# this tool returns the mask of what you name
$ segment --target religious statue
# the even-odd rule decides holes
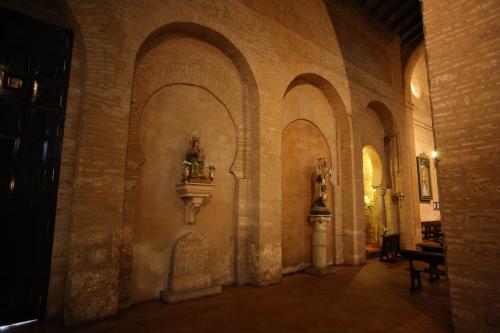
[[[200,138],[198,132],[194,131],[191,135],[191,145],[187,150],[185,159],[183,162],[183,182],[212,182],[214,179],[215,169],[215,165],[208,165],[209,173],[209,177],[208,180],[204,173],[205,161],[205,154],[204,149],[200,147]]]
[[[312,198],[311,213],[315,212],[316,214],[325,213],[330,213],[330,212],[326,205],[327,201],[327,183],[331,176],[331,169],[327,167],[325,158],[319,158],[318,163],[314,170],[312,177]]]

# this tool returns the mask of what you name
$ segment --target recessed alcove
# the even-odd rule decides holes
[[[127,157],[122,255],[120,259],[120,305],[125,306],[145,300],[158,298],[161,291],[169,285],[173,243],[188,232],[195,232],[206,240],[211,260],[209,267],[216,285],[224,285],[246,281],[250,278],[246,258],[242,256],[246,249],[245,224],[241,224],[242,218],[248,218],[247,204],[251,199],[247,161],[252,141],[249,133],[250,125],[247,117],[255,117],[255,113],[246,112],[258,106],[258,99],[253,98],[255,84],[244,58],[227,39],[216,32],[200,25],[182,22],[164,26],[153,33],[144,43],[137,57],[132,97]],[[217,165],[215,188],[209,203],[196,215],[196,224],[185,226],[185,209],[183,201],[176,195],[175,184],[181,181],[183,168],[182,163],[190,143],[190,133],[198,131],[201,147],[205,149],[206,163]]]
[[[328,167],[334,169],[334,178],[337,171],[335,161],[332,157],[332,151],[336,146],[335,142],[336,124],[331,105],[321,90],[315,86],[304,82],[300,82],[288,91],[283,99],[281,113],[283,127],[281,138],[281,189],[282,199],[281,203],[282,219],[281,227],[283,272],[288,273],[300,270],[311,264],[311,242],[312,228],[308,220],[312,197],[312,173],[318,162],[318,158],[325,158]],[[334,255],[333,240],[334,222],[327,225],[327,263],[332,264]],[[327,205],[331,211],[335,212],[335,198],[332,180],[328,184],[328,196]]]
[[[311,177],[313,169],[317,162],[317,158],[324,157],[330,161],[328,146],[320,130],[312,123],[306,120],[297,120],[287,125],[282,134],[282,237],[282,259],[285,272],[298,270],[310,264],[311,260],[311,241],[312,229],[308,221],[308,216],[311,205]],[[327,263],[332,261],[332,240],[331,225],[327,225]],[[330,184],[328,193],[332,194],[332,188]],[[327,205],[331,207],[331,199],[329,199]]]
[[[223,284],[231,283],[233,279],[233,232],[235,187],[234,176],[229,172],[236,152],[236,138],[234,125],[224,105],[205,89],[190,85],[178,84],[163,88],[150,98],[144,109],[139,128],[139,138],[145,161],[141,169],[137,185],[136,216],[133,247],[133,276],[132,303],[156,298],[168,282],[172,244],[187,231],[195,230],[206,239],[212,252],[210,266],[214,272],[215,280]],[[184,204],[175,191],[175,185],[180,182],[182,173],[182,162],[190,143],[190,132],[198,130],[200,137],[200,144],[205,150],[207,162],[218,165],[217,177],[211,202],[198,213],[196,226],[186,226],[184,222]]]

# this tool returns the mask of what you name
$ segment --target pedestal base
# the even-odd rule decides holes
[[[165,290],[161,292],[160,296],[163,301],[169,304],[180,302],[188,300],[217,294],[221,293],[222,289],[221,286],[215,286],[199,289],[183,291],[177,291],[177,292]]]
[[[309,217],[309,221],[313,228],[312,241],[312,258],[311,267],[320,272],[327,268],[327,233],[326,228],[327,224],[331,222],[331,215],[314,215],[310,214]],[[320,275],[326,275],[324,274],[317,274]]]
[[[306,268],[305,267],[304,272],[313,275],[321,276],[333,274],[335,273],[335,270],[333,266],[327,266],[322,268],[318,268],[313,266],[310,266]]]

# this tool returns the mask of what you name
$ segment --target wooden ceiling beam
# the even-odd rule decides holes
[[[413,18],[405,24],[400,25],[396,30],[400,36],[403,36],[413,29],[412,28],[420,22],[422,21],[422,18],[421,13],[417,12]]]
[[[408,44],[420,35],[423,37],[423,32],[422,23],[419,23],[411,33],[410,33],[402,39],[402,41],[401,45],[403,46]]]
[[[389,24],[390,27],[393,31],[397,27],[410,16],[412,12],[416,10],[420,10],[418,0],[416,0],[409,6],[405,10],[401,12],[398,19]]]
[[[380,20],[382,23],[386,23],[386,21],[392,17],[407,0],[398,0],[400,1],[395,1],[392,6],[389,7],[386,12],[381,18]]]
[[[383,0],[379,0],[375,6],[370,10],[370,16],[373,16],[376,12],[376,11],[380,9],[384,3],[385,3],[387,2]]]

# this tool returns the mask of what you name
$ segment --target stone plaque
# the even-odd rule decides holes
[[[206,242],[196,233],[190,232],[179,239],[176,243],[173,250],[172,261],[170,272],[170,279],[168,288],[161,293],[161,298],[168,303],[173,303],[194,298],[216,294],[221,292],[221,286],[215,285],[213,281],[211,269],[209,263],[209,251]]]

